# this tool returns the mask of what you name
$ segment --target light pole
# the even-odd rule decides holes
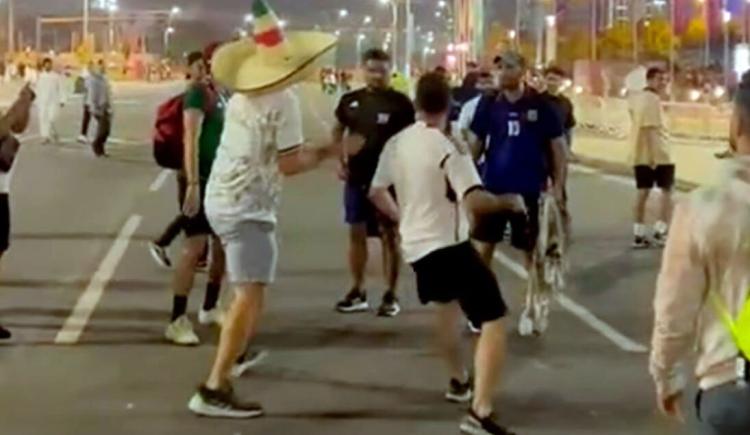
[[[675,87],[676,55],[676,40],[675,36],[676,16],[676,5],[674,0],[669,2],[670,26],[670,41],[669,60],[671,88],[670,97],[671,101],[675,101]]]
[[[708,67],[710,64],[710,37],[711,39],[710,30],[711,25],[710,21],[709,6],[707,0],[697,0],[701,6],[704,22],[705,30],[705,34],[704,61],[704,66]]]
[[[398,47],[399,33],[398,29],[399,13],[398,6],[395,0],[379,0],[381,4],[390,6],[392,14],[392,33],[393,37],[392,44],[392,56],[394,65],[398,70]]]
[[[366,35],[363,33],[359,33],[357,37],[356,45],[357,53],[357,61],[360,66],[361,66],[362,58],[362,45],[366,38]]]
[[[729,74],[731,69],[730,64],[730,44],[729,25],[732,19],[731,12],[725,9],[726,7],[726,0],[723,5],[724,7],[722,10],[722,17],[724,37],[724,87],[728,89],[729,81]]]
[[[170,11],[167,21],[167,26],[164,32],[163,38],[164,38],[163,44],[164,50],[163,56],[166,57],[169,55],[169,48],[172,34],[175,33],[175,29],[173,25],[173,21],[176,17],[180,15],[182,11],[178,6],[173,6]],[[245,20],[247,20],[248,16],[245,16]]]
[[[598,0],[591,0],[591,17],[590,30],[591,52],[591,60],[596,61],[598,57],[597,48],[598,12],[597,3],[598,5]]]
[[[119,7],[116,0],[110,0],[110,4],[108,6],[109,17],[108,28],[108,43],[110,52],[114,50],[115,43],[115,39],[114,18],[115,14],[119,9]]]
[[[9,53],[13,53],[15,50],[15,19],[14,0],[8,0],[8,6],[7,4],[8,12],[8,49]]]
[[[82,41],[84,45],[88,45],[89,35],[90,8],[90,0],[83,0],[83,19],[82,24],[83,28]]]
[[[553,63],[556,59],[557,49],[557,19],[556,15],[548,15],[545,17],[546,25],[546,63],[549,64]]]

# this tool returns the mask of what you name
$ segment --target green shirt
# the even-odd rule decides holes
[[[193,109],[200,110],[204,114],[199,141],[199,172],[201,180],[205,182],[209,177],[211,170],[222,135],[224,123],[225,104],[222,98],[215,92],[210,90],[206,87],[196,86],[191,86],[184,95],[184,109]]]

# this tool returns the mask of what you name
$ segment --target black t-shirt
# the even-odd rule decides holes
[[[343,95],[335,113],[339,122],[351,132],[362,135],[366,140],[364,148],[356,155],[351,157],[349,161],[349,182],[357,185],[368,186],[373,178],[382,151],[387,141],[401,131],[415,122],[415,110],[409,98],[403,94],[392,89],[374,90],[365,88]]]
[[[576,126],[576,120],[574,114],[574,110],[572,102],[564,95],[553,95],[549,92],[545,92],[540,95],[550,104],[557,115],[565,130],[570,130]]]

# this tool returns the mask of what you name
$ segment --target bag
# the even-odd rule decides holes
[[[184,134],[183,105],[184,93],[173,97],[158,107],[153,138],[153,151],[156,162],[162,168],[178,170],[183,167],[184,157],[184,147],[183,140]]]
[[[14,136],[9,134],[0,139],[0,172],[8,173],[11,169],[19,149],[20,149],[20,143]]]

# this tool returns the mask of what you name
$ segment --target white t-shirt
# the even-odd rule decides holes
[[[459,132],[465,130],[470,130],[471,125],[475,116],[479,103],[482,97],[483,96],[479,95],[464,104],[460,113],[458,121],[458,126]]]
[[[282,175],[279,170],[277,156],[282,152],[288,152],[303,143],[303,127],[299,99],[292,90],[288,89],[279,92],[253,97],[237,94],[233,95],[228,102],[222,139],[212,169],[207,188],[205,204],[207,214],[214,218],[234,220],[251,220],[276,223],[282,187]],[[277,121],[270,121],[275,116]]]
[[[465,214],[459,204],[449,199],[448,191],[453,190],[460,201],[471,188],[483,185],[470,155],[461,153],[455,146],[440,130],[428,127],[422,122],[418,122],[394,137],[385,145],[372,185],[376,188],[395,187],[400,211],[400,231],[403,255],[407,263],[413,263],[437,250],[469,240],[469,230]]]

